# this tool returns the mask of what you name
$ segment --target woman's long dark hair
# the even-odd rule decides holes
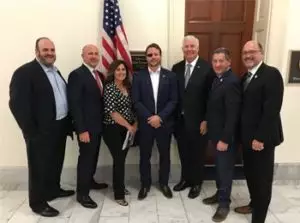
[[[106,83],[109,83],[114,82],[115,76],[114,78],[114,74],[119,65],[123,64],[125,68],[126,72],[126,76],[124,80],[123,79],[123,84],[126,88],[128,92],[130,91],[131,87],[131,79],[129,73],[128,67],[124,60],[116,60],[112,62],[108,70],[108,75],[106,81]]]

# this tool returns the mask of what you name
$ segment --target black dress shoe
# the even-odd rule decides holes
[[[98,183],[94,180],[92,180],[91,187],[91,189],[98,190],[104,189],[108,188],[108,184],[104,183]]]
[[[53,208],[47,204],[46,206],[42,208],[32,209],[35,213],[44,217],[54,217],[59,215],[59,211]]]
[[[180,191],[184,190],[188,187],[190,187],[190,185],[184,180],[182,180],[177,184],[173,187],[174,192],[175,191]]]
[[[97,204],[91,199],[89,195],[77,195],[77,201],[84,207],[89,208],[93,208],[91,209],[97,208]]]
[[[75,191],[73,190],[65,190],[60,188],[60,190],[58,196],[59,197],[67,197],[71,196],[75,194]]]
[[[59,192],[55,194],[49,195],[48,196],[46,200],[49,201],[51,201],[57,198],[68,197],[73,195],[76,193],[72,190],[64,190],[60,188]]]
[[[217,193],[212,196],[204,199],[203,198],[203,203],[207,205],[210,205],[218,203],[218,197]]]
[[[168,198],[172,198],[173,196],[172,192],[168,185],[160,185],[160,189],[164,196]]]
[[[147,197],[147,194],[150,190],[150,188],[146,187],[142,187],[139,192],[138,195],[138,200],[142,200]]]
[[[216,222],[220,222],[224,221],[227,217],[229,212],[229,208],[223,207],[218,207],[215,213],[212,218],[213,221]]]
[[[201,186],[199,185],[195,185],[197,186],[193,186],[190,190],[188,194],[188,197],[193,199],[199,196],[201,190]]]

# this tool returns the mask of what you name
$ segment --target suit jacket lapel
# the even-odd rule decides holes
[[[262,74],[262,73],[264,69],[265,65],[266,64],[262,63],[258,70],[256,72],[253,76],[245,91],[245,92],[249,91],[247,90],[252,87],[259,79]],[[244,79],[243,84],[245,80],[246,79]]]
[[[164,80],[165,82],[166,76],[166,75],[162,67],[160,72],[159,79],[158,93],[157,97],[159,100],[160,96],[160,95],[162,91],[163,85]]]
[[[187,89],[192,79],[195,78],[195,73],[199,72],[196,70],[200,69],[200,60],[198,59],[192,72],[190,78],[186,87],[186,89]],[[183,71],[184,81],[185,79],[185,74],[186,70],[185,69],[185,65],[184,68],[184,73]],[[186,61],[185,62],[186,64]]]
[[[44,83],[45,83],[45,87],[46,85],[48,89],[53,98],[54,101],[55,99],[53,89],[49,79],[48,79],[47,75],[44,70],[36,59],[34,60],[36,68],[36,69],[39,75],[40,80]]]

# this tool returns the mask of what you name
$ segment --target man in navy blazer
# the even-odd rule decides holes
[[[52,217],[60,214],[57,210],[48,205],[47,201],[53,200],[58,197],[64,197],[73,195],[75,191],[69,190],[64,190],[60,188],[60,179],[64,161],[66,140],[68,134],[72,137],[72,125],[71,120],[68,114],[68,106],[66,88],[66,83],[59,71],[54,65],[56,58],[55,47],[53,42],[48,37],[43,37],[36,40],[35,49],[36,59],[19,67],[14,73],[10,85],[10,95],[9,106],[13,115],[22,131],[26,143],[29,177],[29,206],[37,214],[47,217]]]
[[[148,68],[133,75],[133,82],[132,91],[134,106],[136,110],[139,124],[138,128],[140,133],[139,137],[140,155],[140,166],[141,188],[138,195],[138,199],[144,199],[149,191],[151,184],[151,165],[150,161],[154,139],[156,140],[157,145],[160,156],[159,167],[159,178],[160,188],[163,194],[168,198],[172,198],[172,193],[168,185],[170,166],[170,147],[171,135],[173,131],[174,119],[174,112],[177,102],[177,86],[176,75],[172,72],[161,67],[161,49],[158,44],[152,43],[146,49],[146,55],[148,64]]]
[[[208,136],[212,143],[215,149],[215,161],[217,174],[216,179],[217,192],[212,196],[204,199],[202,203],[209,205],[218,203],[218,207],[212,219],[213,221],[220,222],[225,220],[229,212],[230,198],[235,160],[237,126],[239,118],[241,99],[241,90],[239,77],[234,74],[230,68],[231,62],[229,50],[225,48],[218,48],[213,52],[212,59],[212,63],[213,69],[216,74],[209,95],[209,99],[207,105],[207,112],[206,116],[208,131]]]
[[[97,71],[96,68],[99,62],[99,53],[98,49],[95,45],[89,44],[83,47],[82,52],[83,64],[78,68],[71,72],[68,79],[68,95],[70,108],[70,112],[72,116],[80,150],[77,167],[77,201],[83,206],[87,208],[96,208],[97,204],[90,198],[89,193],[90,189],[102,189],[107,188],[108,185],[103,183],[97,183],[93,177],[96,171],[102,134],[103,104],[103,93],[104,75]]]

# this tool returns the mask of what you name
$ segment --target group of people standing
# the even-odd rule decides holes
[[[172,135],[176,137],[181,163],[181,181],[173,187],[174,192],[189,189],[188,197],[192,199],[199,196],[204,177],[204,161],[208,140],[211,140],[216,152],[216,178],[217,192],[212,196],[204,199],[202,203],[210,205],[217,203],[218,207],[211,220],[218,222],[225,220],[229,212],[231,190],[237,146],[241,143],[243,148],[244,169],[251,200],[248,205],[236,208],[235,211],[243,214],[252,213],[252,223],[264,223],[271,198],[275,147],[283,141],[280,113],[283,95],[283,83],[281,74],[277,69],[263,63],[263,48],[257,41],[250,41],[245,44],[242,51],[242,59],[248,72],[241,79],[232,72],[230,52],[225,48],[218,48],[212,54],[211,64],[199,57],[199,39],[190,35],[184,37],[182,46],[184,60],[174,65],[171,71],[161,66],[161,47],[154,43],[148,45],[145,51],[148,67],[130,76],[126,62],[119,60],[113,61],[105,76],[96,69],[99,63],[99,51],[95,45],[85,45],[82,50],[83,65],[71,72],[67,84],[54,64],[56,57],[54,43],[48,38],[44,37],[37,39],[35,49],[36,59],[18,68],[14,73],[11,81],[9,106],[23,134],[26,143],[29,175],[29,205],[34,212],[43,216],[56,216],[60,213],[46,202],[56,198],[71,196],[76,192],[60,188],[60,180],[65,152],[66,138],[76,132],[79,148],[76,197],[81,205],[88,208],[96,208],[97,204],[89,195],[90,189],[103,189],[109,186],[104,183],[97,183],[94,178],[96,170],[102,136],[113,158],[113,189],[116,202],[123,206],[129,205],[124,196],[130,193],[124,185],[125,161],[129,147],[123,149],[123,142],[128,132],[136,136],[140,150],[140,176],[141,186],[138,196],[139,201],[146,198],[152,184],[150,158],[155,140],[159,154],[159,188],[165,197],[172,198],[172,191],[168,185],[170,169],[170,144]]]

